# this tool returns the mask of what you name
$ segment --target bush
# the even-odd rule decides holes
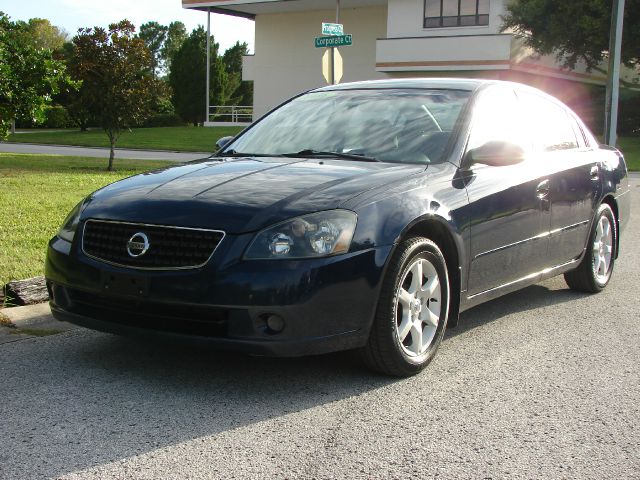
[[[70,117],[67,111],[64,107],[60,106],[54,106],[46,110],[45,116],[44,127],[47,128],[67,128],[73,126],[73,122]]]
[[[161,127],[184,126],[185,123],[177,114],[173,113],[158,113],[153,115],[146,120],[143,125],[145,127]]]
[[[169,98],[160,98],[157,102],[154,109],[158,114],[174,114],[175,112],[174,106]]]
[[[626,89],[621,89],[620,96],[618,122],[618,135],[640,135],[640,94],[639,92]]]
[[[23,118],[17,118],[15,124],[17,129],[27,129],[34,128],[37,126],[33,119]]]

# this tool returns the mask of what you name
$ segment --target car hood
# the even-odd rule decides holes
[[[255,231],[274,223],[310,212],[336,208],[348,200],[368,191],[425,171],[425,165],[407,165],[339,160],[268,157],[233,159],[210,159],[171,167],[134,176],[112,184],[94,193],[87,199],[82,217],[190,227],[222,229],[229,233],[241,233]]]

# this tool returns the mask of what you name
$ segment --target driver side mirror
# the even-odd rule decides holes
[[[469,166],[474,163],[483,164],[493,166],[503,166],[514,165],[522,162],[525,157],[525,151],[519,146],[510,142],[500,141],[490,141],[474,149],[468,151],[466,155],[466,162]]]
[[[217,140],[216,145],[217,149],[219,150],[225,147],[234,137],[232,136],[226,136]]]

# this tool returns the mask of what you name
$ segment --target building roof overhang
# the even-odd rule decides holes
[[[205,11],[209,10],[212,12],[253,19],[257,14],[282,13],[304,11],[331,10],[335,9],[336,5],[335,0],[261,0],[257,1],[253,0],[182,0],[182,4],[183,8]],[[365,7],[379,5],[387,5],[387,0],[341,0],[340,4],[341,8],[352,8]]]

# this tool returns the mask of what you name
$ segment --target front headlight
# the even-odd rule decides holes
[[[66,218],[57,234],[58,237],[63,239],[69,242],[72,242],[76,232],[80,218],[81,208],[83,204],[84,200],[75,206]]]
[[[346,210],[332,210],[307,215],[288,220],[259,232],[250,245],[245,255],[246,259],[292,259],[297,258],[320,257],[345,253],[349,250],[351,242],[355,229],[357,218],[356,213]]]

